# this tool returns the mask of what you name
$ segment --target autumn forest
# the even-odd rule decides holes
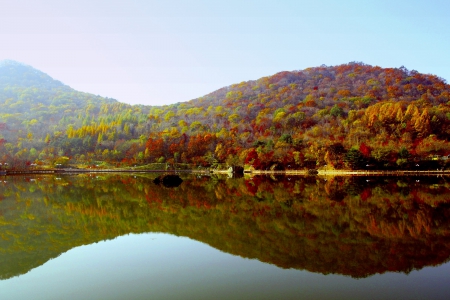
[[[404,68],[383,68],[356,62],[335,66],[320,66],[292,72],[282,72],[255,80],[233,84],[193,100],[164,106],[128,105],[115,100],[77,91],[29,66],[12,61],[1,61],[0,66],[0,163],[13,167],[68,165],[66,166],[104,166],[111,167],[145,165],[157,163],[184,164],[193,167],[218,167],[236,165],[261,169],[315,169],[325,167],[335,169],[397,169],[450,168],[450,86],[441,78]]]

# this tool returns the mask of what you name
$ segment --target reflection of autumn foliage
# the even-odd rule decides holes
[[[358,277],[389,271],[408,272],[425,266],[441,264],[450,257],[450,187],[445,178],[412,178],[356,177],[352,178],[288,177],[260,177],[232,179],[186,176],[182,185],[176,188],[166,188],[152,184],[152,177],[108,175],[103,177],[87,176],[68,177],[58,182],[49,177],[33,182],[25,182],[17,178],[5,193],[0,208],[2,212],[2,240],[0,244],[10,258],[18,253],[32,253],[34,249],[54,249],[53,256],[72,247],[133,232],[163,232],[185,236],[204,242],[220,250],[245,257],[254,258],[285,268],[305,269],[314,272],[343,274]],[[28,263],[30,267],[42,263],[42,257],[39,262]],[[20,244],[11,243],[14,236]],[[19,230],[28,234],[18,235]]]

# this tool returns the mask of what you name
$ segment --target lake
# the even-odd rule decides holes
[[[184,182],[173,186],[153,183],[158,174],[98,174],[71,175],[0,176],[0,299],[381,299],[447,299],[450,292],[450,177],[341,177],[261,176],[238,178],[219,176],[180,175]]]

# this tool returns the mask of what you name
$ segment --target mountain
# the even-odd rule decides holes
[[[16,86],[24,88],[39,87],[45,90],[56,88],[61,88],[65,86],[62,83],[52,78],[46,74],[42,72],[24,64],[15,61],[9,60],[0,61],[0,88],[4,89],[4,88],[8,87]]]
[[[258,169],[277,168],[342,168],[362,169],[371,168],[384,169],[447,168],[447,161],[439,159],[450,154],[450,87],[442,78],[403,68],[383,68],[356,62],[335,66],[322,66],[298,71],[282,72],[255,80],[235,84],[190,101],[164,106],[132,106],[108,99],[76,91],[27,66],[12,62],[0,63],[0,160],[11,161],[17,165],[33,162],[49,164],[68,163],[81,165],[98,164],[133,165],[158,162],[179,163],[207,166],[224,164],[253,166]]]
[[[0,67],[0,161],[9,162],[19,166],[26,162],[51,158],[66,153],[65,149],[70,145],[66,140],[62,142],[59,138],[65,135],[68,128],[73,127],[77,128],[91,123],[92,120],[97,120],[101,110],[114,110],[118,115],[141,111],[137,106],[133,108],[129,105],[121,103],[115,100],[77,91],[52,78],[46,74],[31,67],[14,61],[1,61]],[[83,144],[75,148],[70,144],[73,153],[82,152]]]

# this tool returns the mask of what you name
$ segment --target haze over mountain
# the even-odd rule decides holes
[[[11,61],[3,61],[0,65],[0,159],[18,165],[34,162],[42,164],[68,163],[75,164],[140,164],[157,162],[186,163],[205,166],[226,163],[230,165],[252,165],[256,168],[281,167],[301,168],[327,165],[334,168],[360,168],[371,164],[379,168],[410,168],[414,161],[426,159],[430,155],[450,155],[449,139],[450,135],[450,87],[443,79],[404,68],[380,68],[357,62],[335,66],[322,66],[299,71],[281,72],[274,75],[231,85],[194,100],[165,106],[128,105],[115,100],[76,91],[32,67]]]
[[[62,83],[52,78],[48,75],[42,72],[27,65],[11,60],[2,60],[0,63],[0,87],[3,88],[7,86],[16,86],[24,88],[28,87],[38,86],[45,90],[45,89],[58,88],[65,87]]]

